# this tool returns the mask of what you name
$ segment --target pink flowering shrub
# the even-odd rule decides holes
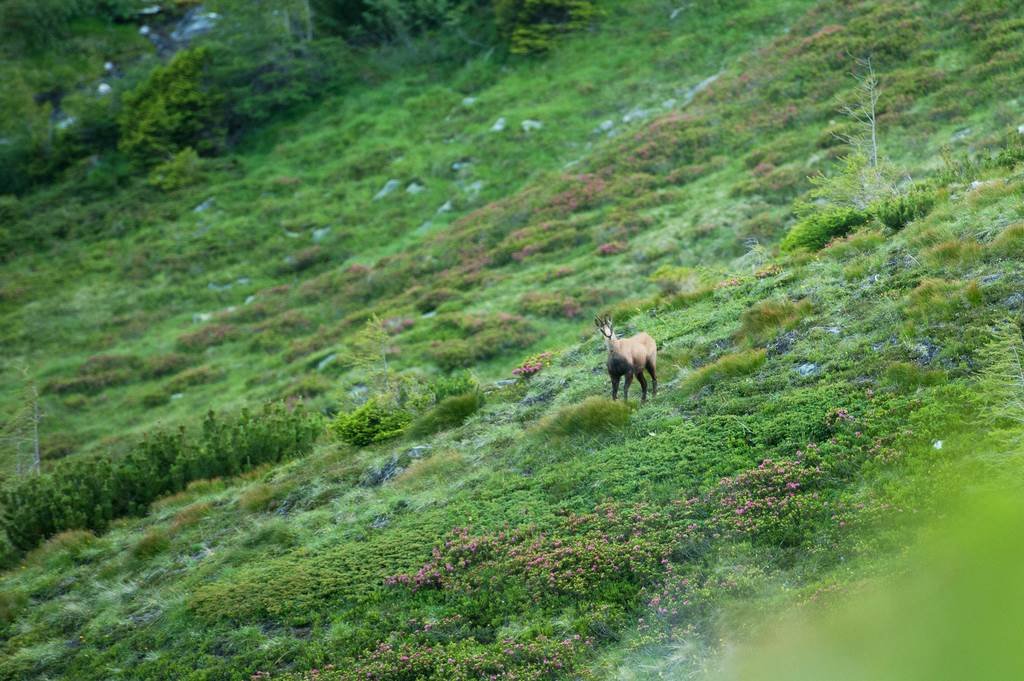
[[[597,250],[598,255],[603,256],[610,256],[619,254],[625,252],[628,248],[627,244],[621,241],[614,241],[601,244]]]
[[[553,363],[554,355],[552,352],[543,352],[527,358],[521,365],[512,370],[513,375],[520,378],[528,378],[538,373]]]

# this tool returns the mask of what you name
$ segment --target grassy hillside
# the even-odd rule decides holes
[[[0,577],[0,677],[16,679],[388,679],[743,678],[744,658],[722,657],[794,608],[826,608],[905,567],[899,558],[924,522],[970,488],[1006,484],[1019,469],[1021,256],[1024,218],[1020,100],[1024,16],[1013,4],[975,0],[908,5],[883,2],[601,2],[601,19],[540,57],[499,57],[484,49],[468,60],[415,67],[424,47],[377,46],[350,57],[357,77],[250,130],[218,157],[183,157],[185,181],[171,188],[152,170],[116,169],[117,153],[71,168],[49,184],[0,202],[8,255],[2,262],[3,409],[10,423],[23,405],[25,376],[41,390],[44,481],[70,470],[145,470],[170,441],[166,486],[142,491],[121,513],[88,509]],[[610,309],[624,334],[647,330],[659,343],[659,395],[642,406],[613,403],[592,315]],[[869,57],[879,79],[879,167],[850,162],[857,123],[838,111],[858,98],[858,58]],[[293,427],[282,411],[202,423],[208,409],[229,413],[272,400],[303,401],[313,414]],[[19,489],[18,449],[4,449],[8,489]],[[31,76],[44,49],[21,64]],[[130,54],[136,35],[114,39]]]

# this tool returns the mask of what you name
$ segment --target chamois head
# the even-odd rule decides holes
[[[595,325],[605,339],[614,339],[614,332],[612,319],[607,315],[600,315],[595,318]]]

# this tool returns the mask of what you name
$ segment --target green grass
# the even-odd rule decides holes
[[[422,678],[475,678],[473,664],[529,678],[702,678],[735,651],[743,670],[756,635],[789,613],[852,591],[866,579],[907,569],[901,558],[923,522],[945,511],[949,491],[988,484],[999,470],[1019,475],[1018,462],[984,425],[992,410],[977,378],[994,351],[992,330],[1018,308],[1021,166],[984,165],[1018,124],[1004,99],[1024,79],[1024,68],[1012,47],[1018,10],[993,3],[941,2],[928,14],[890,2],[816,3],[809,1],[693,5],[670,21],[664,3],[608,3],[600,25],[541,58],[500,62],[484,53],[460,66],[419,72],[399,53],[365,53],[359,83],[251,133],[226,157],[199,160],[203,183],[164,191],[139,176],[101,193],[76,175],[0,206],[15,230],[38,236],[0,264],[1,409],[11,415],[22,398],[20,360],[42,392],[44,468],[56,457],[131,452],[142,432],[201,420],[203,413],[299,396],[326,415],[350,414],[382,385],[357,365],[353,341],[375,313],[384,322],[390,401],[403,415],[385,441],[321,439],[311,453],[239,475],[178,485],[143,517],[115,519],[104,533],[58,533],[0,578],[0,679],[249,679],[261,671],[280,679],[397,677],[408,655]],[[777,253],[811,174],[831,171],[842,154],[834,98],[850,94],[847,54],[873,53],[883,86],[882,149],[906,174],[937,185],[931,212],[894,209],[900,230],[869,224],[818,253]],[[659,343],[659,395],[636,409],[607,400],[606,352],[588,320],[610,308],[625,334],[647,330]],[[496,385],[528,357],[557,350],[530,379]],[[947,144],[975,159],[949,168],[939,152]],[[1021,388],[1004,370],[997,395],[1019,395]],[[716,73],[719,77],[684,107],[687,89]],[[399,190],[374,201],[389,178],[401,181]],[[502,134],[488,131],[500,115],[510,124]],[[543,121],[541,130],[522,131],[526,118]],[[637,106],[647,118],[621,122]],[[557,652],[562,669],[543,668]]]

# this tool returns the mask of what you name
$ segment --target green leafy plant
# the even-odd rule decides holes
[[[413,418],[406,410],[392,407],[377,398],[372,398],[351,412],[339,414],[331,423],[329,427],[330,432],[337,438],[352,445],[361,447],[396,437],[402,434]]]
[[[224,130],[221,98],[205,81],[204,75],[210,61],[210,52],[204,47],[181,51],[165,66],[155,69],[141,85],[124,96],[122,113],[119,122],[121,130],[120,149],[142,165],[152,165],[172,158],[183,149],[192,148],[201,154],[211,154],[220,150],[224,143]]]
[[[887,227],[896,231],[901,230],[912,221],[922,218],[930,212],[936,201],[934,192],[926,188],[915,188],[909,192],[895,196],[885,197],[871,206],[868,211]]]
[[[856,227],[868,223],[869,215],[864,211],[852,208],[833,208],[828,210],[811,214],[793,225],[780,244],[780,248],[786,252],[801,250],[817,251],[824,247],[833,239],[847,235]]]
[[[427,435],[457,427],[483,406],[484,401],[482,393],[478,391],[474,391],[463,394],[447,397],[413,423],[411,431],[414,435],[421,436]]]
[[[499,33],[506,39],[513,54],[528,54],[544,52],[551,49],[559,36],[574,31],[581,30],[597,19],[600,13],[595,3],[590,0],[496,0],[495,12]]]

